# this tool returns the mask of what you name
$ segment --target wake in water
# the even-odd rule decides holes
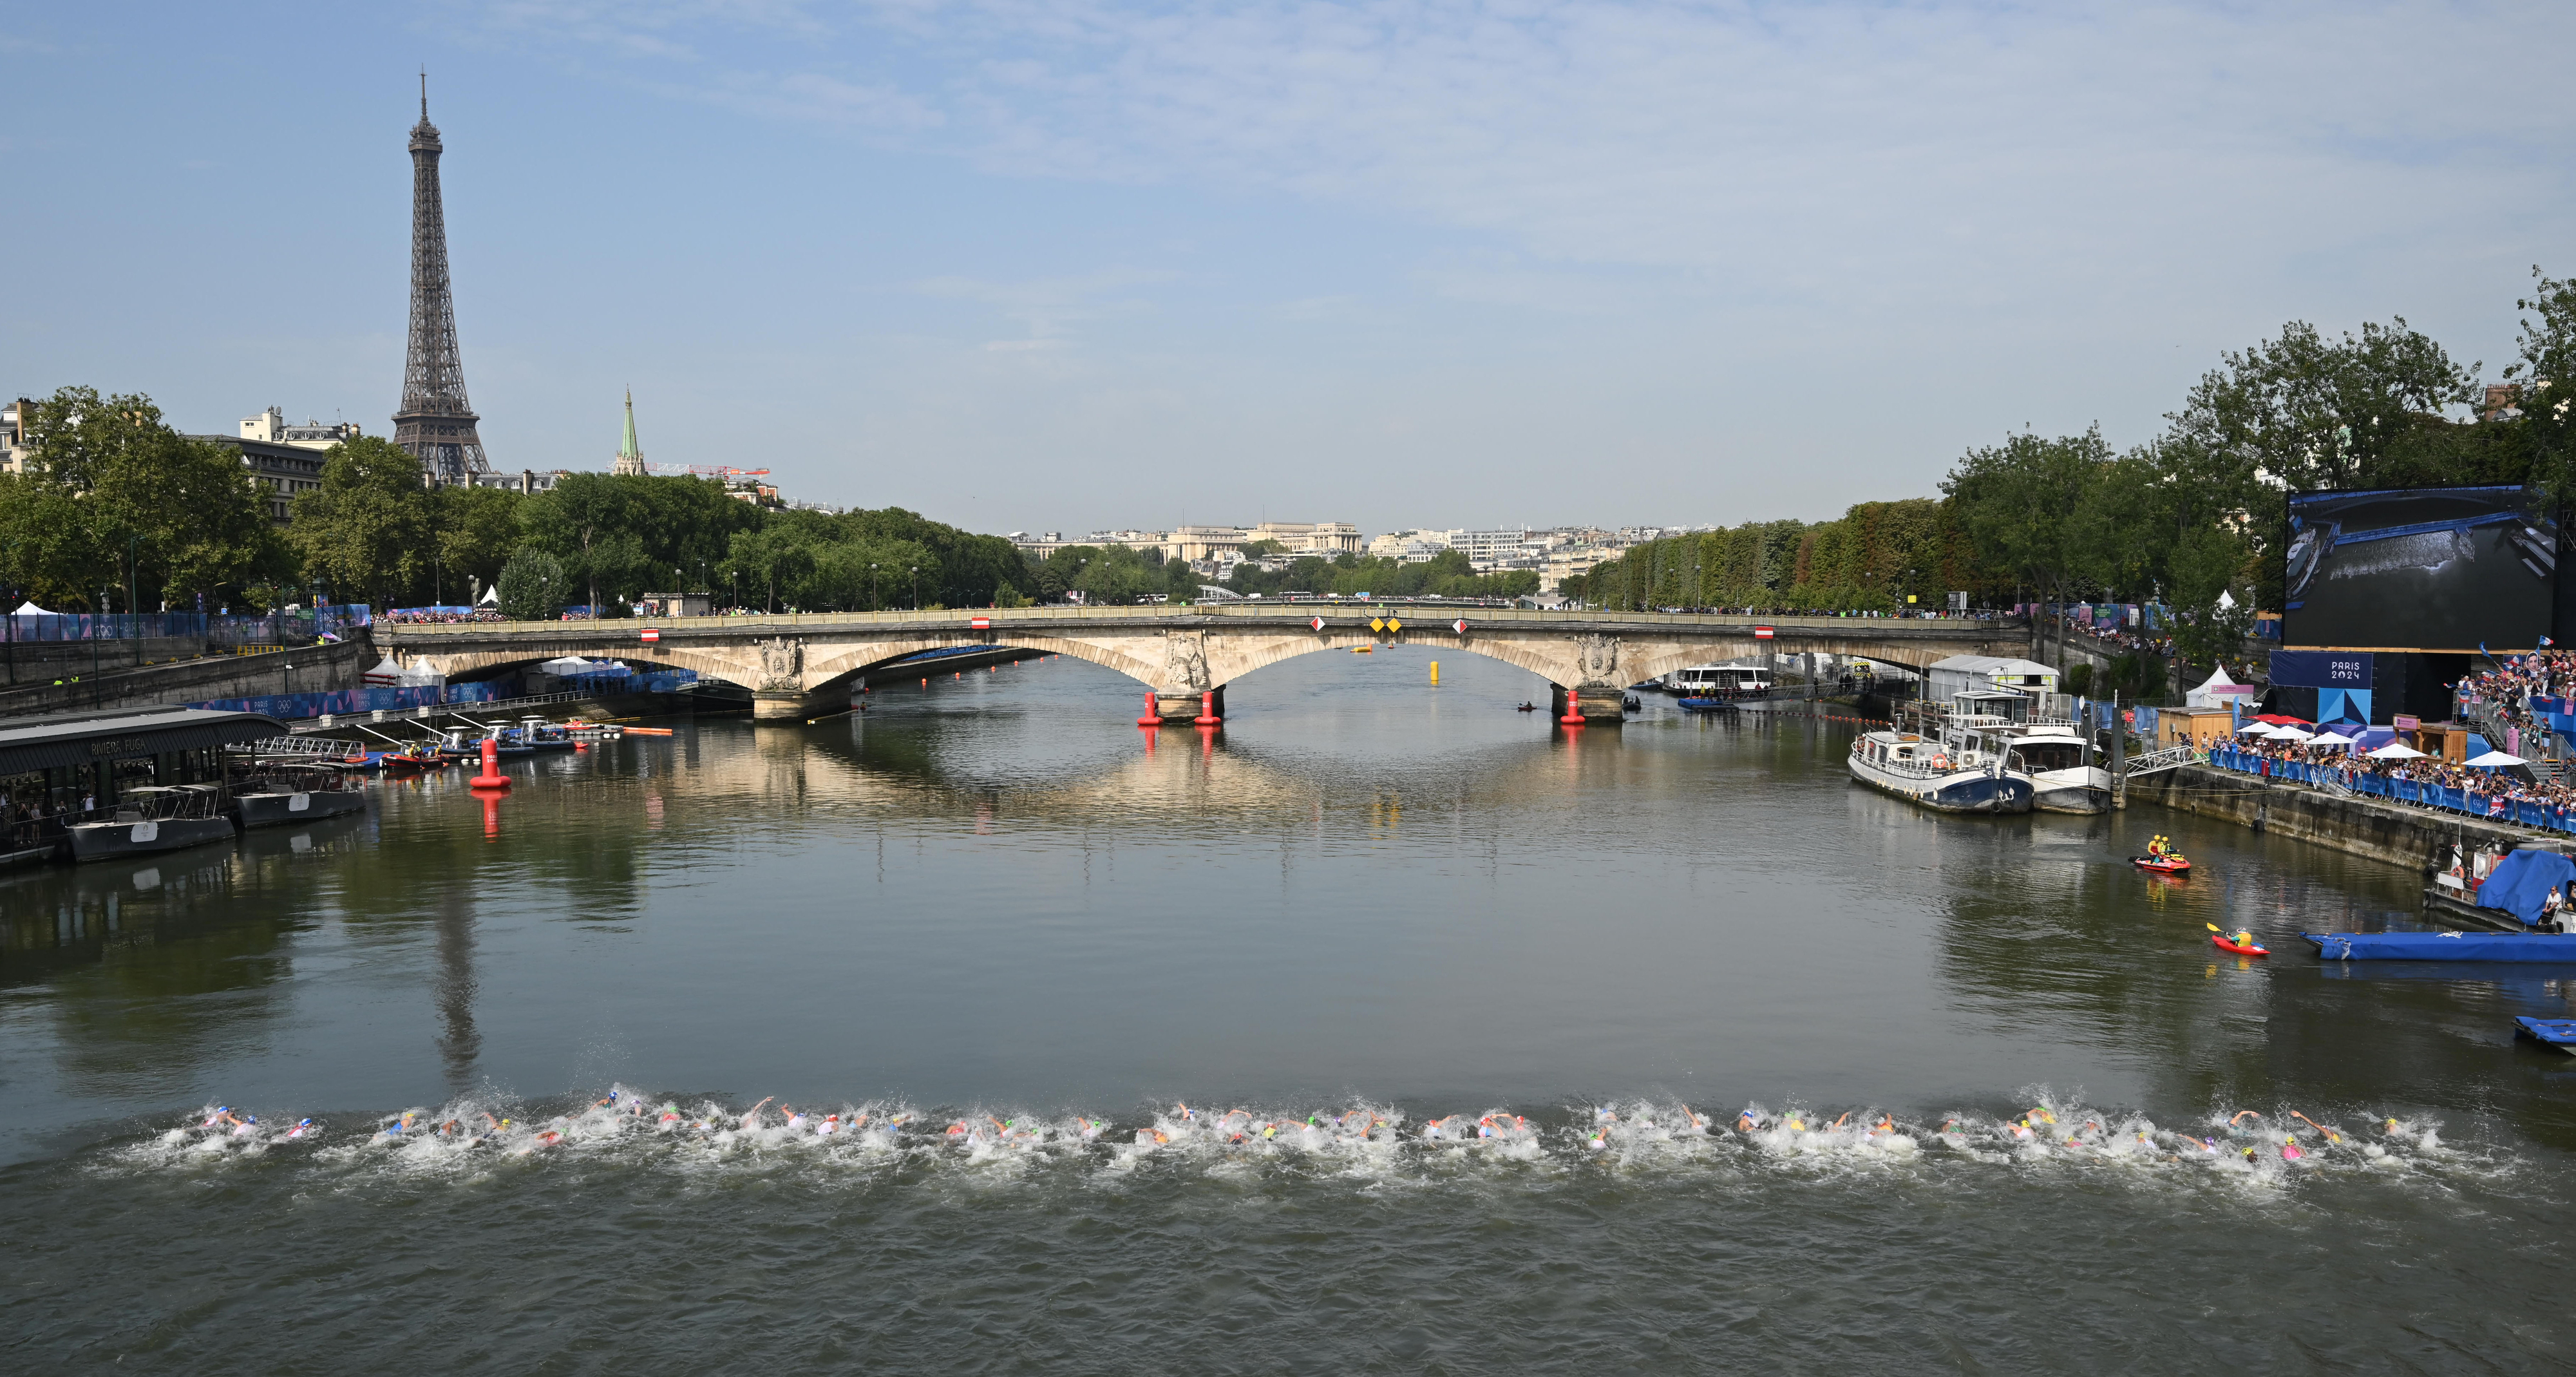
[[[1829,1111],[1749,1104],[1729,1116],[1643,1100],[1559,1110],[1535,1119],[1503,1109],[1416,1119],[1391,1106],[1359,1105],[1298,1115],[1180,1105],[1127,1118],[986,1113],[932,1114],[883,1103],[796,1106],[765,1099],[744,1109],[645,1095],[617,1085],[603,1098],[553,1111],[473,1097],[348,1125],[259,1116],[212,1104],[177,1126],[104,1155],[124,1170],[182,1169],[281,1156],[335,1169],[466,1170],[568,1157],[696,1166],[807,1161],[840,1166],[1055,1164],[1125,1174],[1156,1165],[1269,1164],[1385,1172],[1457,1162],[1516,1163],[1545,1168],[1719,1165],[1746,1170],[1939,1169],[1941,1164],[2209,1173],[2251,1184],[2284,1184],[2345,1170],[2379,1173],[2474,1166],[2485,1159],[2446,1148],[2434,1123],[2392,1116],[2215,1110],[2198,1122],[2169,1126],[2032,1092],[2028,1110],[2001,1116],[1966,1112],[1915,1122],[1875,1108]]]

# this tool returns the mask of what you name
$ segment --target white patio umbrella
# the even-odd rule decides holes
[[[2237,730],[2240,735],[2254,735],[2269,736],[2275,731],[2273,724],[2257,720],[2249,722]]]
[[[2354,739],[2331,731],[2310,739],[2308,743],[2311,747],[2344,746],[2355,744]]]
[[[2272,734],[2274,740],[2305,742],[2312,741],[2312,734],[2298,728],[2284,725],[2277,728]]]
[[[2485,754],[2465,762],[2469,766],[2487,768],[2519,765],[2527,763],[2524,759],[2500,750],[2491,750]]]
[[[2370,759],[2397,760],[2423,758],[2426,753],[2407,746],[2401,742],[2393,742],[2388,745],[2367,753]]]

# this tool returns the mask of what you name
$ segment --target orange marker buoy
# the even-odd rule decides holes
[[[1162,723],[1157,695],[1149,691],[1147,695],[1147,713],[1138,719],[1137,724],[1141,727],[1159,727]]]

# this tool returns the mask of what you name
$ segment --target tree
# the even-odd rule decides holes
[[[375,607],[393,606],[427,574],[432,542],[431,500],[423,485],[420,460],[381,437],[360,436],[327,450],[319,488],[295,496],[288,538],[309,573],[324,576],[339,590],[357,589]]]
[[[280,572],[279,546],[264,503],[235,451],[181,435],[165,425],[148,396],[102,396],[88,387],[64,387],[47,400],[31,402],[25,424],[36,486],[20,494],[51,523],[72,517],[73,529],[31,543],[51,551],[57,575],[70,572],[73,550],[93,593],[100,582],[131,590],[129,611],[154,599],[173,602],[202,593],[218,596],[260,574]],[[77,502],[77,516],[59,498]]]
[[[2522,319],[2519,340],[2521,360],[2505,369],[2502,376],[2518,390],[2519,427],[2526,432],[2532,474],[2561,503],[2576,501],[2576,280],[2551,280],[2536,265],[2532,271],[2537,284],[2532,297],[2516,300],[2516,310],[2538,317]]]
[[[776,524],[755,530],[735,532],[725,563],[728,570],[746,577],[763,590],[765,610],[775,612],[780,589],[808,575],[814,569],[814,553],[793,529]]]
[[[502,568],[496,582],[502,613],[513,620],[552,620],[562,612],[568,581],[560,562],[544,550],[532,546],[520,549]]]
[[[433,593],[443,600],[450,589],[460,592],[459,602],[472,600],[480,587],[494,585],[501,570],[523,538],[520,517],[526,498],[515,489],[452,485],[439,488],[432,494],[431,517],[436,534],[434,549],[435,568]]]
[[[1959,522],[1991,559],[2028,580],[2046,602],[2062,602],[2085,575],[2099,569],[2098,550],[2087,541],[2078,515],[2087,511],[2111,457],[2097,425],[2081,435],[2046,439],[2027,432],[2008,436],[2002,445],[1970,450],[1942,483],[1945,496],[1957,507]],[[2058,627],[2061,642],[2056,659],[2063,660],[2063,620]]]

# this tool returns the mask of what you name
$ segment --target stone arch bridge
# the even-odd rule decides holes
[[[1954,618],[1931,620],[1540,611],[1420,604],[1357,604],[1338,602],[1191,607],[1080,607],[510,623],[377,624],[375,643],[400,663],[462,678],[569,655],[687,668],[752,689],[757,720],[798,719],[846,706],[849,686],[861,675],[925,650],[961,647],[1015,648],[1082,659],[1124,673],[1155,692],[1163,717],[1195,718],[1206,702],[1222,714],[1224,687],[1247,673],[1292,656],[1369,644],[1411,644],[1486,656],[1538,674],[1572,697],[1588,720],[1619,722],[1624,687],[1687,665],[1770,652],[1860,656],[1917,668],[1955,654],[2020,655],[2028,648],[2028,626],[2019,620]]]

